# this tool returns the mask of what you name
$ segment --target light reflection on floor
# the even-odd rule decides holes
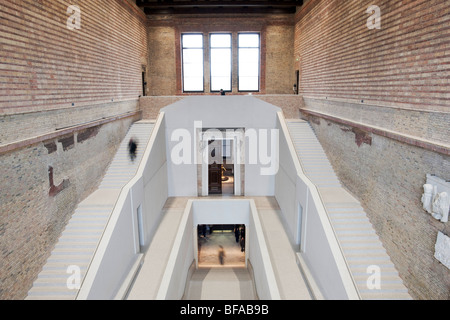
[[[245,252],[241,252],[240,244],[236,242],[234,232],[230,231],[213,231],[204,238],[203,235],[199,236],[199,267],[245,267]],[[219,261],[219,246],[223,246],[225,253],[224,263],[222,266]]]

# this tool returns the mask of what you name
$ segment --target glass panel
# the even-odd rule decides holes
[[[182,36],[182,44],[183,48],[203,48],[203,35],[201,34],[188,34]]]
[[[259,84],[260,62],[260,38],[259,34],[239,34],[238,42],[239,48],[239,82],[238,80],[239,91],[259,91]]]
[[[203,76],[201,77],[185,77],[184,80],[184,91],[203,91]]]
[[[214,91],[220,91],[220,89],[223,89],[225,91],[231,91],[231,82],[230,77],[213,77],[211,80],[211,90]]]
[[[259,48],[260,45],[259,34],[239,34],[239,47],[244,47]]]
[[[184,77],[183,82],[184,86],[183,87],[184,91],[204,91],[203,74],[203,49],[183,49],[183,73]]]
[[[259,89],[259,77],[240,77],[239,80],[239,90],[242,91],[258,91]]]
[[[231,47],[231,34],[212,34],[210,38],[211,40],[211,91],[218,91],[222,89],[226,91],[231,91],[232,58]]]
[[[210,38],[210,42],[211,48],[230,48],[231,46],[231,35],[229,34],[212,34]]]
[[[239,91],[259,91],[259,70],[260,66],[259,61],[259,49],[239,49]]]

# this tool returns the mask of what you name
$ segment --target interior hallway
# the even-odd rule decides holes
[[[183,299],[188,300],[247,300],[258,299],[254,289],[254,282],[247,268],[239,266],[244,256],[240,251],[240,247],[235,242],[234,233],[213,233],[208,236],[210,240],[201,240],[203,247],[203,253],[199,260],[204,264],[198,268],[187,282],[188,286]],[[308,300],[312,299],[307,286],[296,263],[296,257],[283,226],[279,215],[280,209],[275,197],[235,197],[243,199],[254,199],[262,225],[265,238],[267,242],[270,258],[275,275],[282,300]],[[174,226],[178,226],[185,207],[189,197],[176,197],[167,199],[162,220],[148,249],[142,266],[130,288],[127,298],[129,300],[154,300],[156,296],[169,256],[177,230]],[[219,242],[224,248],[226,253],[225,262],[222,267],[218,262],[218,246]],[[227,196],[210,196],[209,199],[220,198],[234,198]]]
[[[201,234],[199,234],[198,248],[199,252],[199,267],[221,268],[240,267],[245,267],[245,252],[241,252],[241,247],[239,242],[236,242],[235,233],[231,230],[221,230],[216,226],[212,226],[212,232],[206,234],[206,238]],[[220,246],[223,246],[225,254],[223,264],[220,263],[219,258],[219,252]]]

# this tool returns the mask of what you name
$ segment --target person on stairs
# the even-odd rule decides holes
[[[135,139],[133,138],[131,138],[128,145],[129,153],[131,161],[134,162],[135,158],[136,160],[137,147],[137,143]]]

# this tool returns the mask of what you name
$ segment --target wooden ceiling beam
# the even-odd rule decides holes
[[[149,8],[154,9],[171,7],[176,8],[206,7],[291,7],[300,6],[303,4],[303,0],[257,0],[224,0],[210,1],[206,0],[188,1],[183,0],[177,1],[147,0],[137,0],[136,3],[139,7],[144,8]]]

